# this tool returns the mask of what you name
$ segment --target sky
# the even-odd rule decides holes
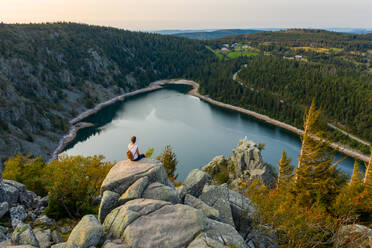
[[[372,0],[245,0],[121,0],[0,0],[0,22],[9,23],[33,23],[61,21],[75,22],[115,27],[133,30],[189,29],[249,28],[366,28],[372,28]]]

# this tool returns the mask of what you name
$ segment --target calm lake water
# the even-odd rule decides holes
[[[123,102],[114,104],[87,118],[83,121],[94,123],[94,127],[84,129],[79,131],[76,140],[66,148],[65,152],[70,155],[90,155],[103,154],[107,160],[118,161],[126,159],[127,146],[131,136],[135,135],[141,152],[146,152],[150,147],[155,149],[153,157],[159,155],[167,144],[171,145],[177,156],[179,162],[177,168],[178,180],[182,181],[192,169],[202,167],[218,155],[232,156],[232,149],[236,147],[238,140],[246,136],[257,143],[262,142],[266,145],[262,153],[264,161],[277,167],[277,163],[280,159],[282,151],[285,149],[295,164],[300,151],[301,142],[299,137],[287,131],[242,114],[210,105],[195,97],[185,94],[190,89],[186,86],[173,86],[173,87],[133,97]],[[353,162],[352,158],[346,158],[339,167],[351,175],[353,167]],[[345,155],[336,154],[337,159]]]

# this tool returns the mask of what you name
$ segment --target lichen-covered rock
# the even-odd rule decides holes
[[[229,189],[229,201],[232,212],[233,218],[235,225],[236,229],[240,232],[242,236],[246,236],[246,235],[251,229],[251,224],[256,210],[255,209],[251,203],[251,201],[243,195],[239,193]]]
[[[148,199],[136,199],[131,201],[130,201],[123,205],[113,210],[106,218],[103,225],[104,231],[108,233],[111,238],[117,239],[121,238],[123,232],[128,225],[141,216],[146,215],[159,209],[171,203],[163,201]]]
[[[205,184],[210,182],[211,180],[211,176],[205,172],[197,169],[193,169],[188,175],[186,179],[183,184],[184,190],[183,188],[182,196],[189,194],[196,197],[199,197],[202,191]]]
[[[63,243],[56,244],[51,246],[51,248],[77,248],[77,246],[75,246],[72,244],[68,244],[67,242],[63,242]]]
[[[244,236],[248,243],[249,248],[274,248],[279,247],[279,246],[275,240],[275,235],[270,227],[262,225],[260,225],[255,227],[255,229],[252,229],[246,234]]]
[[[111,241],[106,241],[102,247],[103,248],[131,248],[130,246],[123,244],[118,244]]]
[[[11,245],[7,246],[3,246],[5,247],[1,246],[0,247],[5,248],[37,248],[37,247],[29,245]]]
[[[39,244],[33,231],[30,225],[21,223],[21,224],[18,225],[13,232],[11,238],[12,243],[18,245],[29,245],[37,247],[39,247]]]
[[[140,178],[147,176],[149,180],[149,183],[158,182],[168,186],[173,187],[168,178],[163,166],[161,162],[157,160],[144,158],[139,161],[129,161],[129,160],[118,162],[109,172],[102,184],[101,189],[101,194],[107,190],[115,192],[121,195],[136,181]]]
[[[206,185],[205,189],[203,189],[203,192],[199,198],[201,200],[211,207],[216,208],[219,212],[219,219],[223,222],[231,225],[234,226],[233,215],[232,217],[232,212],[229,200],[229,190],[226,184],[222,184],[224,185],[216,186],[210,186]]]
[[[74,228],[71,233],[69,237],[67,242],[68,244],[72,244],[81,248],[87,248],[91,246],[97,246],[99,243],[104,233],[101,225],[96,218],[92,215],[85,215],[80,221]]]
[[[38,197],[34,198],[33,205],[34,208],[38,208],[47,207],[49,202],[48,196],[43,197],[37,196]]]
[[[57,222],[53,219],[48,217],[49,216],[44,215],[39,217],[35,220],[35,224],[38,225],[54,226],[56,223]]]
[[[166,201],[175,204],[180,202],[179,196],[177,192],[174,188],[164,185],[158,182],[157,182],[150,184],[145,190],[142,195],[142,198],[158,200]]]
[[[98,220],[102,223],[104,222],[104,220],[109,213],[115,208],[117,207],[118,203],[118,199],[120,196],[120,195],[114,192],[108,190],[104,192],[102,198],[99,208],[98,216]]]
[[[53,230],[51,234],[51,237],[54,244],[62,243],[63,241],[61,234],[56,230]]]
[[[14,187],[17,188],[18,191],[21,192],[25,192],[26,190],[26,186],[23,184],[16,181],[10,180],[8,180],[4,179],[3,182],[4,183]]]
[[[9,205],[8,202],[3,202],[1,203],[0,204],[0,219],[7,213],[9,209]]]
[[[214,219],[218,219],[219,217],[219,211],[216,209],[211,207],[205,203],[201,200],[191,195],[188,194],[185,196],[184,203],[185,204],[200,210],[208,217]]]
[[[19,198],[19,202],[23,205],[24,205],[28,208],[30,208],[34,206],[34,199],[38,196],[35,193],[27,190],[23,192],[20,192]]]
[[[235,178],[239,179],[239,178],[252,180],[256,179],[261,180],[264,184],[268,186],[272,186],[275,182],[276,175],[275,170],[269,165],[263,162],[262,159],[261,152],[258,147],[254,142],[247,139],[240,139],[237,146],[232,152],[233,154],[231,158],[234,164],[234,170]]]
[[[45,230],[39,229],[41,228],[37,228],[33,230],[33,231],[37,240],[38,240],[39,246],[41,248],[49,248],[52,244],[51,230],[49,229]]]
[[[2,183],[2,189],[4,193],[5,199],[9,204],[17,204],[19,197],[19,190],[15,187],[8,184]]]
[[[139,179],[131,185],[119,199],[118,202],[119,205],[125,204],[128,201],[135,199],[141,198],[143,192],[148,185],[149,184],[149,180],[147,176],[146,176]]]
[[[59,228],[60,232],[63,234],[65,234],[71,231],[72,231],[73,227],[70,226],[70,225],[66,225],[64,226]]]
[[[106,218],[103,226],[107,233],[107,237],[115,239],[121,238],[122,243],[107,242],[107,248],[142,247],[140,248],[153,247],[188,247],[192,244],[194,245],[189,247],[198,247],[199,242],[194,241],[200,236],[202,236],[200,242],[209,241],[206,243],[215,248],[223,247],[224,240],[228,241],[227,247],[240,247],[245,248],[244,241],[232,226],[218,222],[210,222],[208,218],[201,211],[189,206],[178,204],[174,205],[168,202],[149,199],[135,199],[113,210]]]
[[[227,246],[223,244],[223,243],[210,238],[205,235],[201,235],[198,237],[190,243],[187,247],[190,248],[230,248],[233,246]]]
[[[1,242],[8,239],[8,237],[7,237],[5,228],[4,228],[0,226],[0,242]]]
[[[166,205],[159,209],[146,215],[142,215],[125,228],[122,235],[122,238],[128,246],[146,248],[159,247],[185,247],[193,240],[196,235],[204,230],[205,226],[205,218],[201,211],[193,208],[189,206],[177,204],[178,205]]]
[[[23,220],[27,218],[27,214],[23,205],[19,205],[15,207],[13,207],[10,209],[11,223],[14,229],[18,224],[19,224],[23,222]]]
[[[215,240],[222,240],[227,246],[232,247],[246,247],[245,241],[244,240],[242,236],[237,232],[233,226],[228,224],[217,221],[211,219],[207,219],[207,224],[206,229],[205,236]]]
[[[354,224],[350,225],[346,225],[341,227],[337,234],[335,243],[335,247],[344,247],[363,248],[367,248],[372,247],[372,229],[369,228],[365,226],[357,224]]]

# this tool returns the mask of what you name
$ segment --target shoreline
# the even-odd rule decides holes
[[[268,116],[249,110],[239,107],[217,101],[208,97],[198,94],[199,84],[193,81],[189,80],[181,79],[183,80],[169,80],[164,84],[172,84],[189,85],[194,88],[188,92],[188,94],[197,97],[202,100],[216,106],[228,109],[242,113],[263,121],[270,124],[284,129],[300,136],[303,136],[304,131],[293,126],[277,120],[273,119]],[[348,156],[368,163],[370,157],[358,151],[345,146],[338,143],[333,142],[329,146]]]
[[[148,87],[147,87],[123,94],[106,101],[97,105],[93,108],[87,110],[81,113],[76,117],[69,121],[72,126],[71,126],[69,131],[67,135],[62,136],[58,143],[58,146],[54,150],[51,157],[49,158],[48,163],[58,158],[58,155],[63,152],[67,145],[76,138],[77,132],[81,129],[94,126],[94,124],[85,122],[80,122],[84,119],[96,113],[105,107],[113,104],[117,102],[122,101],[129,97],[142,94],[149,92],[155,91],[163,88],[162,84],[164,84],[167,80],[161,80],[150,83]]]
[[[217,101],[206,96],[198,94],[199,84],[192,80],[180,79],[171,79],[169,80],[161,80],[150,83],[148,87],[129,92],[113,98],[97,105],[94,108],[86,110],[70,121],[71,127],[69,133],[63,136],[60,140],[49,161],[55,160],[68,144],[75,139],[78,131],[84,128],[93,126],[93,123],[80,122],[85,118],[96,113],[105,107],[120,101],[122,101],[129,97],[158,90],[163,89],[165,85],[187,85],[192,86],[193,89],[188,92],[188,94],[196,97],[203,101],[216,106],[235,111],[248,115],[265,122],[288,131],[297,135],[302,136],[304,131],[295,127],[280,121],[273,119],[268,116],[249,110],[239,107]],[[330,143],[331,147],[348,156],[368,163],[370,157],[358,151],[337,143]]]

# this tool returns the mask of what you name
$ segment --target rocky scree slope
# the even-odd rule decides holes
[[[111,169],[101,186],[101,199],[98,216],[90,215],[85,215],[74,228],[67,226],[56,228],[54,220],[43,215],[43,209],[48,203],[48,198],[41,198],[30,192],[20,183],[1,179],[1,166],[0,170],[0,221],[10,215],[12,226],[6,227],[0,226],[0,247],[13,248],[89,248],[97,247],[108,248],[168,247],[208,247],[221,248],[225,247],[260,248],[278,247],[271,229],[266,226],[254,224],[256,210],[251,201],[241,194],[230,189],[227,184],[215,185],[211,175],[201,170],[196,169],[191,171],[182,186],[175,188],[168,178],[163,166],[158,160],[144,159],[138,162],[122,161],[118,163]],[[220,166],[225,166],[227,160],[241,161],[236,167],[243,169],[235,175],[229,183],[246,178],[265,180],[268,185],[272,185],[272,180],[267,180],[271,169],[264,164],[258,163],[261,158],[259,150],[254,150],[258,147],[251,141],[245,139],[240,141],[231,158],[225,159],[215,159],[204,168],[216,168],[216,161],[224,161]],[[368,247],[372,238],[372,230],[364,226],[358,225],[349,225],[341,227],[335,247],[344,247],[350,236],[357,237],[361,242],[359,247]],[[60,232],[66,234],[71,231],[66,243],[62,240]]]
[[[55,228],[56,221],[44,215],[44,211],[48,204],[48,197],[43,197],[37,196],[34,192],[28,191],[24,185],[15,181],[2,179],[2,168],[0,163],[0,247],[3,248],[16,246],[20,248],[33,247],[46,248],[63,241],[61,235],[57,230],[51,230]]]
[[[108,174],[101,187],[102,198],[97,219],[91,220],[92,224],[82,224],[93,217],[84,217],[74,229],[67,242],[58,247],[88,247],[92,245],[96,246],[102,244],[104,248],[113,247],[251,247],[261,247],[254,244],[254,236],[252,230],[244,237],[237,231],[234,219],[246,212],[251,213],[254,209],[246,198],[238,193],[228,189],[227,185],[216,186],[210,185],[211,179],[210,175],[200,170],[193,170],[185,181],[182,188],[175,188],[168,178],[163,166],[159,161],[151,159],[144,159],[137,162],[123,161],[116,164]],[[245,225],[249,226],[249,218],[247,217]],[[93,244],[92,240],[97,241]]]
[[[68,23],[55,23],[51,24],[0,24],[0,162],[17,153],[30,153],[48,158],[56,146],[61,136],[67,132],[70,126],[69,121],[79,113],[91,108],[97,103],[104,101],[121,94],[147,86],[150,82],[160,79],[187,76],[196,68],[207,59],[214,59],[213,55],[205,48],[202,42],[175,37],[147,33],[133,32],[111,28]]]

